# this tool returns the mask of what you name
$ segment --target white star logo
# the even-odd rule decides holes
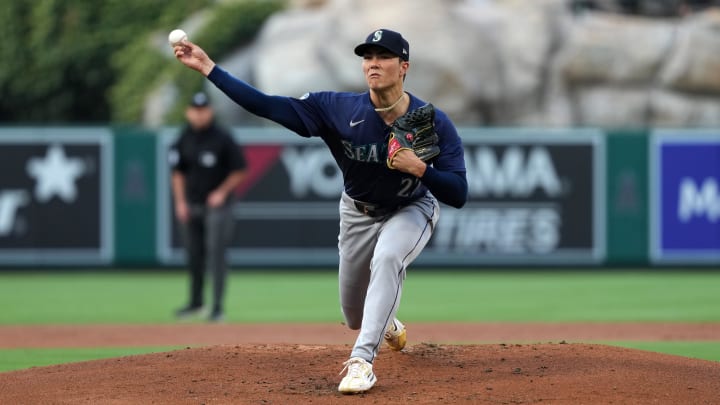
[[[56,195],[66,202],[69,203],[74,201],[77,195],[77,190],[75,182],[85,171],[85,164],[81,159],[75,158],[68,158],[62,146],[57,144],[49,147],[44,158],[33,158],[29,160],[26,166],[27,173],[36,180],[36,184],[34,192],[37,200],[41,202],[46,202]]]

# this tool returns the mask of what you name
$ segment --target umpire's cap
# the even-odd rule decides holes
[[[208,96],[203,92],[199,92],[194,94],[190,101],[190,106],[195,107],[206,107],[210,105],[210,101]]]
[[[367,48],[371,46],[378,46],[383,48],[398,56],[405,61],[409,61],[409,45],[408,41],[404,39],[400,33],[386,29],[379,29],[368,35],[364,43],[357,45],[354,50],[355,54],[359,56],[363,56]]]

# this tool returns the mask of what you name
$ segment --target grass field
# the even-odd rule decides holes
[[[410,272],[406,280],[399,317],[410,322],[720,322],[720,272],[670,270],[644,271],[621,270],[533,271],[503,270],[478,272],[422,269]],[[122,272],[111,270],[91,272],[34,272],[28,271],[0,272],[0,325],[129,323],[136,324],[172,323],[172,312],[184,303],[188,281],[182,271],[143,271]],[[231,274],[227,295],[227,322],[339,322],[341,318],[337,295],[337,277],[335,271],[271,271],[236,271]],[[28,349],[0,350],[0,371],[43,365],[166,350],[172,348]],[[603,342],[622,346],[720,361],[717,342]]]

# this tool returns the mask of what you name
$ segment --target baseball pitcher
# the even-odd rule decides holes
[[[399,32],[380,28],[369,34],[364,42],[355,47],[354,53],[362,58],[362,69],[369,91],[357,93],[323,91],[308,93],[299,98],[267,95],[236,78],[220,67],[197,45],[186,40],[173,46],[176,59],[204,75],[230,98],[251,113],[278,123],[303,137],[319,136],[328,147],[343,174],[344,188],[339,204],[339,295],[341,308],[348,328],[360,331],[342,373],[346,372],[337,389],[343,393],[367,392],[377,381],[372,365],[383,341],[393,350],[402,350],[406,343],[406,328],[396,317],[407,267],[416,259],[429,240],[439,217],[439,201],[456,208],[462,207],[467,199],[467,180],[462,143],[455,127],[445,113],[404,90],[404,79],[410,68],[408,43]]]

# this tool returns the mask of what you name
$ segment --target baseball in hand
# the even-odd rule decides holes
[[[168,40],[171,46],[173,46],[180,45],[182,41],[187,39],[187,35],[183,30],[179,29],[174,29],[176,30],[171,31],[168,37]]]

